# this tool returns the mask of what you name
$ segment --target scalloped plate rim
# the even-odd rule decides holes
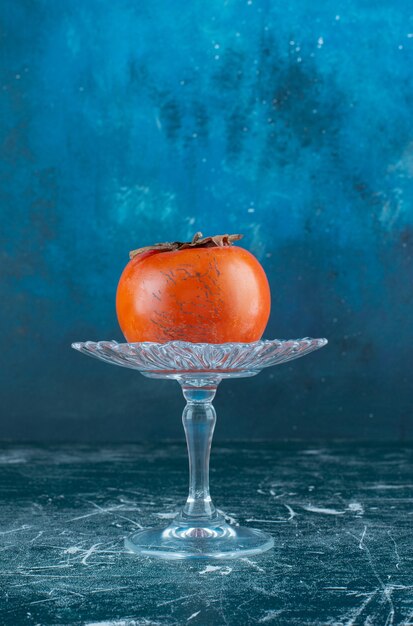
[[[189,342],[178,340],[163,343],[155,342],[118,342],[117,340],[81,341],[71,343],[71,347],[76,350],[80,350],[80,346],[106,344],[113,346],[154,347],[180,346],[209,347],[214,347],[219,348],[227,346],[241,347],[251,347],[257,345],[273,345],[277,344],[282,345],[289,343],[305,342],[320,342],[319,347],[323,347],[328,344],[328,340],[325,338],[304,337],[295,339],[264,339],[253,342],[229,342],[217,344],[209,343],[203,343]]]

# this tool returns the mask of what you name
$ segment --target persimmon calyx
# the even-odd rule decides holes
[[[197,232],[194,236],[191,242],[174,242],[156,243],[150,246],[143,247],[132,251],[128,254],[131,259],[140,254],[152,251],[163,252],[192,248],[226,247],[231,246],[233,242],[240,240],[244,236],[241,234],[231,234],[217,235],[204,238],[201,232]]]

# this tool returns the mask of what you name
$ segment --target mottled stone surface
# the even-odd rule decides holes
[[[259,557],[225,562],[165,562],[140,558],[123,550],[123,537],[141,526],[165,524],[184,499],[186,486],[186,457],[184,447],[177,444],[91,447],[67,446],[62,447],[2,446],[0,455],[1,591],[0,623],[12,626],[57,624],[115,626],[200,624],[204,626],[257,624],[406,625],[413,623],[412,528],[412,473],[413,449],[391,446],[321,445],[241,443],[216,446],[213,453],[212,488],[217,506],[224,509],[231,519],[270,531],[275,537],[275,549]]]
[[[266,338],[328,337],[330,345],[320,356],[236,386],[221,401],[237,408],[239,437],[251,437],[249,397],[254,394],[254,437],[412,439],[412,385],[408,373],[411,355],[413,214],[413,12],[410,0],[338,0],[334,2],[247,0],[195,0],[175,3],[168,0],[83,1],[3,0],[0,7],[1,31],[0,171],[2,227],[0,231],[0,326],[3,330],[0,355],[7,365],[0,380],[0,395],[8,410],[0,425],[0,437],[30,440],[134,440],[180,436],[180,424],[173,419],[155,420],[167,402],[177,411],[179,400],[166,385],[150,383],[133,375],[86,361],[68,349],[70,341],[121,339],[113,307],[117,282],[130,250],[158,241],[185,239],[199,229],[205,234],[245,232],[243,244],[263,262],[272,288],[273,311]],[[231,423],[222,421],[217,437],[233,438]]]

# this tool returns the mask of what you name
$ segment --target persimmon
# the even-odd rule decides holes
[[[116,307],[119,324],[127,342],[165,342],[177,340],[199,343],[252,342],[260,339],[265,329],[270,313],[270,289],[264,270],[256,258],[247,250],[231,244],[243,235],[225,235],[202,238],[202,233],[197,233],[191,242],[179,242],[156,244],[133,251],[119,281],[116,298]]]

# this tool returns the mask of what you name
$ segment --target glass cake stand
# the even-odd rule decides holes
[[[263,340],[251,343],[202,344],[174,341],[163,344],[149,342],[137,343],[119,343],[115,341],[77,342],[72,344],[73,348],[83,353],[109,363],[133,369],[150,378],[171,379],[179,382],[187,403],[183,412],[183,421],[189,456],[189,493],[185,506],[167,527],[146,529],[136,532],[125,540],[126,548],[141,555],[166,559],[206,558],[216,559],[245,557],[266,551],[274,545],[273,537],[257,529],[228,524],[225,520],[225,516],[214,507],[209,492],[209,461],[212,438],[217,415],[212,404],[219,382],[224,379],[254,376],[264,368],[296,359],[324,346],[328,340],[306,338],[296,340]]]

